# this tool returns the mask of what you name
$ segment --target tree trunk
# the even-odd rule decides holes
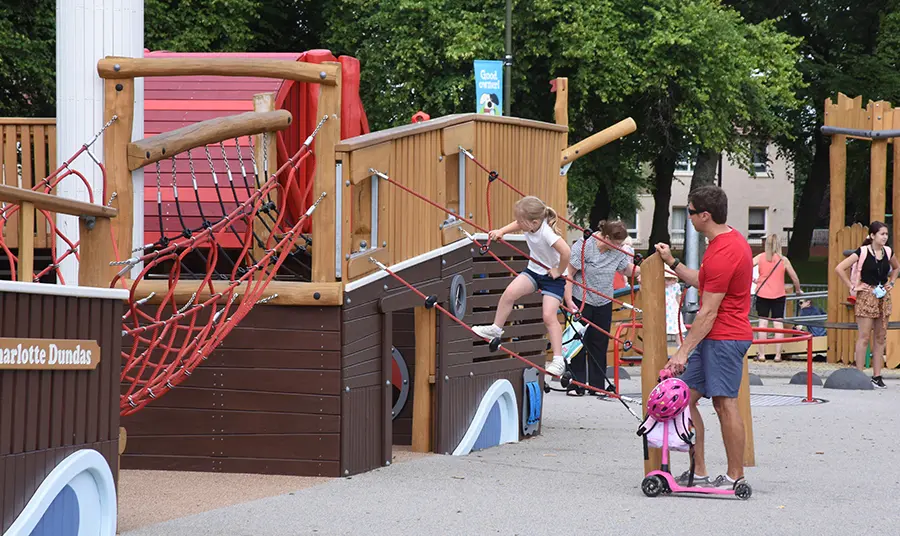
[[[653,220],[648,247],[648,254],[652,254],[655,250],[654,245],[659,242],[670,243],[670,237],[668,228],[669,220],[669,207],[671,199],[672,184],[678,152],[669,144],[653,162],[654,176],[654,207]]]
[[[818,127],[814,130],[815,148],[815,153],[810,172],[805,182],[795,217],[792,234],[788,248],[788,257],[794,260],[804,261],[809,259],[813,231],[820,219],[822,203],[830,183],[829,144]]]
[[[610,194],[605,182],[601,180],[597,190],[589,218],[588,226],[595,229],[599,221],[608,219],[610,215],[611,209]]]
[[[694,168],[690,188],[690,192],[701,186],[716,184],[718,166],[720,153],[713,150],[704,150],[699,152]]]
[[[720,159],[721,153],[713,150],[701,150],[698,154],[694,169],[690,186],[690,192],[701,186],[717,184],[717,172]],[[703,235],[700,235],[697,242],[698,254],[698,258],[702,259],[705,253],[707,244]],[[686,217],[684,237],[688,238],[687,228],[690,219]],[[687,242],[685,245],[685,255],[687,255]],[[686,199],[684,204],[687,205]]]

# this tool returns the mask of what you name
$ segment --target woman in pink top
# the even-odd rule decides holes
[[[757,314],[760,318],[759,327],[765,329],[768,325],[768,319],[784,318],[786,300],[785,281],[785,271],[789,275],[794,285],[795,292],[801,294],[799,279],[789,260],[780,254],[780,244],[777,234],[771,234],[766,238],[765,247],[765,252],[755,256],[753,260],[754,266],[758,266],[759,277],[752,282],[757,285],[756,292],[756,304]],[[757,361],[765,361],[764,345],[758,345]],[[781,361],[782,344],[776,344],[775,357],[776,362]],[[779,321],[773,321],[773,327],[777,329],[783,329],[783,323]],[[775,339],[783,339],[783,334],[775,333]],[[769,333],[761,333],[762,338],[768,338]]]

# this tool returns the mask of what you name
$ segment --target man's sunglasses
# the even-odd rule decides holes
[[[688,211],[689,215],[696,215],[707,211],[704,210],[700,210],[688,208]]]

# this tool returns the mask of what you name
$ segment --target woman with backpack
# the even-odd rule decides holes
[[[888,238],[888,228],[886,224],[876,221],[870,224],[868,237],[858,249],[836,266],[835,270],[840,279],[850,288],[851,297],[855,297],[855,312],[858,328],[858,337],[855,349],[856,367],[864,371],[866,351],[873,329],[875,334],[872,346],[873,385],[880,389],[886,388],[881,376],[885,349],[887,324],[891,311],[891,290],[900,272],[900,264],[887,244]]]
[[[800,283],[796,272],[788,259],[780,254],[781,249],[778,234],[771,234],[766,237],[765,252],[754,257],[753,262],[759,271],[759,277],[753,281],[756,285],[756,308],[759,319],[759,328],[768,328],[768,319],[784,319],[786,301],[785,280],[785,272],[789,275],[793,283],[795,292],[801,295]],[[776,347],[774,361],[778,362],[782,361],[782,344],[778,343]],[[765,361],[765,349],[763,345],[758,345],[757,361]],[[783,321],[773,320],[773,328],[778,329],[783,329]],[[775,333],[775,339],[783,339],[782,333]],[[762,332],[762,338],[768,339],[768,333]]]

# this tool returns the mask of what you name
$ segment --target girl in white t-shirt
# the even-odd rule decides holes
[[[553,361],[545,367],[551,374],[558,376],[564,372],[564,363],[562,355],[562,330],[556,313],[563,300],[565,288],[565,279],[560,277],[569,265],[570,248],[557,229],[558,214],[535,196],[526,196],[517,202],[514,209],[515,221],[498,230],[491,230],[489,234],[491,240],[497,240],[507,233],[523,231],[529,250],[530,260],[526,269],[513,280],[500,297],[493,324],[472,327],[476,334],[484,338],[491,339],[501,337],[504,325],[516,301],[520,298],[539,289],[543,296],[543,317],[553,353]]]

